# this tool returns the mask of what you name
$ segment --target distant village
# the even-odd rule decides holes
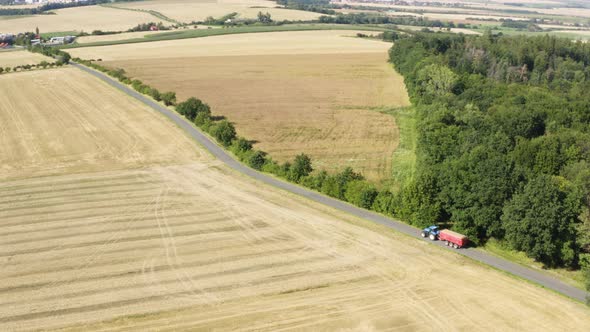
[[[16,35],[12,34],[0,34],[0,49],[5,49],[14,47],[15,44],[19,38],[30,36],[32,36],[28,38],[30,46],[40,45],[45,46],[55,46],[59,45],[68,44],[74,42],[76,38],[75,36],[60,36],[52,37],[46,40],[42,40],[41,36],[37,35],[23,34]],[[23,45],[21,40],[20,45]]]

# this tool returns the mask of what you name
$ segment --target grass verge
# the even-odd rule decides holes
[[[399,144],[392,156],[392,171],[390,183],[390,189],[395,192],[399,191],[403,185],[412,179],[414,175],[416,167],[416,144],[417,136],[415,112],[413,106],[381,110],[383,113],[392,115],[396,120],[399,131]]]
[[[542,264],[529,257],[523,252],[512,249],[504,242],[491,238],[481,249],[490,254],[497,256],[509,261],[526,267],[534,270],[541,271],[577,288],[584,289],[584,278],[580,270],[573,271],[562,268],[550,269],[544,268]]]

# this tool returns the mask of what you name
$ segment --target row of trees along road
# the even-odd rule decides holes
[[[418,117],[417,176],[402,190],[397,211],[412,224],[422,226],[436,222],[446,223],[480,243],[492,237],[500,239],[549,267],[584,268],[590,282],[590,96],[590,45],[554,37],[494,36],[488,33],[480,37],[442,34],[419,34],[398,40],[390,52],[390,59],[403,75]]]

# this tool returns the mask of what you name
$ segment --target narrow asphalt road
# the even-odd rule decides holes
[[[72,65],[100,79],[113,87],[142,102],[168,118],[179,126],[217,158],[233,169],[264,183],[290,192],[364,219],[386,226],[400,232],[424,241],[429,241],[421,238],[418,229],[403,223],[369,211],[356,207],[344,202],[328,197],[316,192],[277,179],[254,170],[233,159],[228,153],[176,113],[147,97],[135,91],[104,74],[79,64],[72,63]],[[447,250],[451,250],[480,262],[533,282],[580,301],[584,301],[588,293],[582,290],[564,283],[557,279],[540,272],[508,261],[473,248],[458,249],[450,249],[439,240],[431,243]]]

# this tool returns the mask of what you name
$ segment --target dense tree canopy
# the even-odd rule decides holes
[[[590,250],[590,239],[581,229],[587,224],[590,192],[590,135],[590,45],[553,37],[493,36],[488,33],[480,37],[472,36],[428,33],[400,38],[390,52],[390,59],[404,76],[412,100],[416,107],[418,120],[417,175],[402,191],[394,210],[415,225],[427,225],[436,221],[449,224],[479,243],[493,237],[507,240],[513,247],[550,266],[578,266],[579,256]]]
[[[185,116],[188,120],[194,121],[198,114],[202,112],[210,113],[210,107],[204,103],[200,100],[193,97],[190,98],[176,106],[176,110],[181,114]]]

